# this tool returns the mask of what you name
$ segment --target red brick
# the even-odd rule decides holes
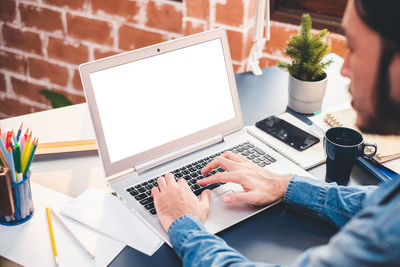
[[[83,91],[83,87],[81,81],[80,74],[78,70],[74,70],[73,82],[73,86],[76,90],[80,90]]]
[[[340,56],[344,58],[348,50],[345,38],[343,37],[337,37],[330,35],[329,34],[328,41],[329,45],[330,43],[331,48],[331,52],[335,53]]]
[[[108,23],[104,21],[77,16],[69,14],[67,16],[67,24],[68,32],[69,36],[80,39],[85,40],[92,41],[97,43],[102,44],[112,45],[113,41],[112,34],[112,26]]]
[[[240,32],[231,30],[227,30],[227,34],[230,50],[232,60],[238,61],[242,61],[244,58],[243,42],[244,38],[243,36],[244,34]]]
[[[15,20],[16,16],[16,11],[17,13],[16,6],[16,1],[12,0],[0,0],[0,21],[5,22],[12,22]]]
[[[16,54],[9,52],[2,50],[4,51],[0,51],[0,69],[5,69],[14,72],[22,74],[26,74],[26,63],[24,57],[21,55]]]
[[[82,44],[76,45],[67,44],[65,41],[58,39],[50,37],[48,43],[48,47],[47,49],[49,57],[57,59],[74,64],[80,64],[89,61],[89,54],[88,47]]]
[[[74,10],[86,10],[88,6],[88,0],[43,0],[44,3],[55,6],[68,8]]]
[[[31,112],[31,107],[16,100],[8,97],[3,98],[5,99],[1,99],[0,112],[1,113],[6,114],[10,117],[12,117],[27,114]]]
[[[257,4],[257,0],[250,0],[248,5],[248,9],[247,18],[252,20],[252,18],[253,20],[256,14]]]
[[[20,4],[19,8],[21,16],[21,20],[23,25],[28,27],[32,27],[37,29],[46,31],[51,32],[57,32],[55,31],[63,32],[63,25],[61,16],[61,12],[54,11],[46,8],[42,8],[30,5]]]
[[[86,102],[86,100],[84,96],[70,93],[65,91],[55,90],[53,89],[52,91],[63,94],[64,95],[74,104],[77,104]]]
[[[12,78],[11,81],[14,92],[19,96],[22,96],[28,98],[33,101],[49,105],[52,103],[39,92],[43,89],[47,89],[65,95],[71,102],[75,104],[85,102],[85,98],[81,95],[72,94],[68,92],[60,90],[57,90],[49,88],[45,88],[44,86],[23,80],[18,79],[16,78]]]
[[[2,73],[0,73],[0,91],[5,92],[7,91],[5,77],[6,76]]]
[[[37,54],[42,56],[42,42],[39,35],[35,33],[26,31],[22,31],[19,29],[14,28],[7,25],[3,25],[3,40],[6,46]]]
[[[250,29],[245,36],[244,45],[244,58],[248,58],[250,56],[251,50],[253,43],[253,29]]]
[[[140,29],[127,26],[120,26],[119,33],[119,48],[125,50],[130,50],[139,48],[158,43],[165,41],[166,39],[162,34],[156,33],[151,32]]]
[[[45,104],[49,104],[49,102],[44,96],[39,93],[40,90],[44,89],[48,89],[41,85],[40,85],[23,80],[22,80],[12,77],[11,82],[13,90],[18,96],[22,96],[27,98],[33,101]]]
[[[111,1],[99,0],[91,0],[91,5],[93,13],[100,15],[104,13],[115,16],[119,16],[124,18],[130,22],[137,22],[136,17],[139,11],[139,7],[137,1],[115,0]]]
[[[182,33],[182,10],[177,8],[176,6],[165,3],[150,1],[147,5],[147,18],[146,25],[150,27],[161,29],[177,33]]]
[[[235,73],[238,73],[240,68],[241,68],[241,65],[239,64],[233,64],[233,68]]]
[[[10,117],[12,116],[0,114],[0,120],[5,119]]]
[[[259,64],[261,68],[270,67],[268,66],[273,66],[277,65],[278,61],[278,60],[266,57],[264,57],[260,59]]]
[[[111,50],[99,49],[95,48],[94,51],[94,58],[97,59],[103,58],[111,56],[118,54],[120,53]]]
[[[185,21],[184,25],[184,29],[183,31],[185,36],[197,33],[202,32],[206,30],[206,25],[201,23],[194,23],[190,21]]]
[[[208,20],[209,12],[209,0],[185,0],[184,2],[186,6],[186,12],[185,16],[188,17],[192,17],[201,19],[206,20]]]
[[[68,81],[69,76],[67,68],[47,62],[47,61],[32,58],[28,58],[28,72],[30,76],[34,78],[39,79],[47,80],[51,82],[62,86],[66,86]]]
[[[45,109],[40,107],[32,106],[31,109],[31,113],[33,113],[47,110],[49,109]]]
[[[267,42],[264,51],[272,55],[277,56],[282,56],[286,57],[284,50],[286,49],[287,43],[290,38],[292,34],[298,34],[298,30],[286,27],[282,25],[271,24],[270,31],[270,41]]]
[[[243,24],[244,14],[244,9],[243,0],[227,0],[225,4],[221,4],[217,3],[216,6],[216,22],[232,26],[240,26]]]

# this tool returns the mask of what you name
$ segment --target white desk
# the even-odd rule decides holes
[[[85,191],[88,187],[95,187],[107,190],[105,183],[105,177],[100,159],[97,152],[81,152],[79,153],[51,155],[40,156],[36,157],[31,167],[32,171],[31,181],[72,197],[76,197]],[[88,104],[84,103],[76,105],[45,111],[29,114],[0,121],[0,125],[2,129],[18,129],[22,121],[24,124],[24,128],[28,127],[33,130],[33,135],[39,137],[39,141],[46,142],[68,141],[94,139],[95,137],[87,105]]]
[[[250,219],[221,234],[232,245],[244,254],[255,260],[266,260],[278,263],[287,263],[307,248],[325,242],[322,234],[317,230],[324,228],[321,224],[283,210],[281,206],[264,213],[257,218]],[[67,155],[50,159],[36,159],[32,165],[32,181],[67,195],[74,197],[80,194],[90,187],[105,188],[105,178],[99,157],[95,154],[89,155],[81,154],[72,156]],[[275,68],[264,69],[264,75],[256,77],[248,73],[236,75],[245,125],[249,125],[270,115],[283,112],[287,103],[287,74]],[[63,126],[76,122],[77,126],[69,126],[70,131],[78,131],[81,139],[89,139],[94,137],[86,104],[82,104],[64,108],[36,113],[0,121],[2,127],[13,124],[16,130],[23,118],[24,125],[33,128],[35,135],[39,136],[41,127],[50,133],[59,132],[58,141],[62,141],[68,129],[60,130]],[[112,266],[123,266],[133,261],[144,262],[157,262],[166,266],[173,266],[174,253],[167,248],[163,246],[158,255],[151,257],[144,257],[128,249],[118,257]],[[376,179],[361,168],[356,166],[352,172],[352,179],[362,184],[369,183],[376,183]],[[266,240],[264,244],[259,240],[251,246],[247,245],[252,242],[253,229],[258,229],[259,225],[275,228],[274,232],[266,234],[259,232],[258,237]],[[325,166],[321,165],[309,171],[316,177],[325,177]],[[334,81],[328,85],[327,97],[338,91]],[[305,243],[305,239],[295,237],[304,237],[303,231],[307,231],[307,238],[314,241]],[[245,236],[249,239],[245,243],[240,235]],[[283,237],[278,233],[293,233]],[[287,222],[288,218],[293,222]]]

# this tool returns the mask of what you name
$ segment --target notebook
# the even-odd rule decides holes
[[[243,126],[241,109],[225,29],[216,29],[189,36],[80,65],[81,77],[95,132],[100,155],[109,186],[123,202],[170,245],[169,239],[158,219],[151,194],[151,189],[157,185],[157,178],[169,172],[173,173],[176,179],[180,178],[185,179],[195,195],[199,195],[204,189],[211,189],[210,212],[204,224],[205,228],[212,233],[218,232],[275,204],[254,207],[244,203],[232,205],[225,204],[221,199],[226,193],[243,191],[241,186],[233,183],[213,184],[206,187],[197,185],[196,181],[204,177],[201,171],[207,163],[227,150],[241,154],[260,166],[276,173],[290,173],[310,176],[307,172],[249,134]],[[211,174],[226,171],[221,167],[212,170]]]
[[[378,148],[376,155],[373,157],[377,162],[381,163],[398,158],[400,157],[400,135],[392,135],[388,136],[368,134],[363,134],[364,140],[377,144]],[[326,114],[323,120],[328,127],[336,127],[334,126],[343,127],[347,127],[355,129],[360,131],[355,124],[357,114],[354,109],[350,108],[350,109],[341,110],[333,112]]]
[[[248,133],[264,143],[269,147],[294,163],[298,165],[302,168],[306,170],[316,166],[325,162],[326,158],[323,147],[323,139],[317,136],[320,140],[318,143],[303,151],[299,151],[284,143],[278,140],[272,136],[266,133],[259,129],[255,126],[251,126],[247,128]],[[316,136],[310,129],[310,127],[294,116],[287,112],[286,112],[278,116],[278,117],[307,132]]]
[[[400,175],[387,167],[381,164],[368,159],[363,157],[357,157],[357,162],[371,173],[381,181],[384,182],[388,182],[395,178],[399,176]]]

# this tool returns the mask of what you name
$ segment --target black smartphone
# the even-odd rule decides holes
[[[286,121],[275,116],[271,116],[256,123],[255,126],[270,135],[299,151],[303,151],[320,141],[320,139],[302,130]]]

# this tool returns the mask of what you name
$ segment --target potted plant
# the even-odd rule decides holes
[[[285,69],[289,72],[289,84],[288,88],[289,92],[288,107],[296,112],[305,113],[313,113],[320,110],[325,93],[327,81],[327,74],[323,69],[333,61],[322,62],[323,57],[330,52],[330,47],[324,40],[328,32],[325,28],[314,35],[311,34],[312,22],[309,14],[303,14],[301,20],[300,31],[300,35],[293,35],[288,42],[285,52],[291,59],[291,63],[278,62],[278,66]]]

